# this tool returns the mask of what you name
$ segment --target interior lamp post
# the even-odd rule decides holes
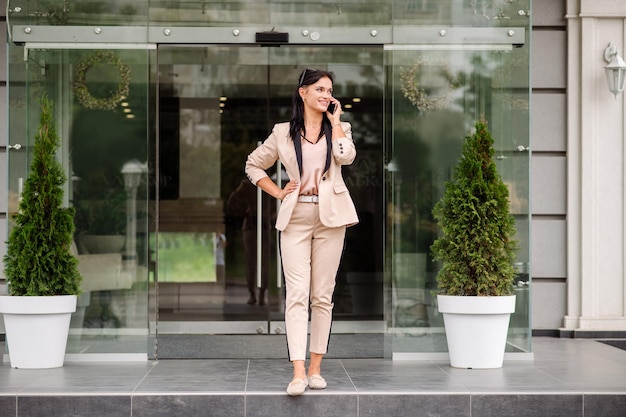
[[[604,53],[604,59],[608,64],[605,69],[609,91],[616,97],[619,93],[623,92],[626,78],[626,63],[620,56],[617,51],[617,48],[612,41],[605,50]]]
[[[125,190],[127,195],[126,214],[126,227],[125,264],[129,267],[136,265],[136,241],[137,219],[136,209],[137,207],[137,190],[142,180],[142,176],[146,171],[146,166],[137,160],[132,160],[125,163],[121,171],[124,179]]]

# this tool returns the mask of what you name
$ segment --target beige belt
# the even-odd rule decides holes
[[[313,203],[319,203],[319,196],[317,195],[301,195],[299,196],[298,197],[298,202]]]

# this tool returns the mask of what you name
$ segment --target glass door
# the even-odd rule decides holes
[[[393,101],[390,114],[389,151],[391,158],[387,167],[389,183],[390,218],[388,271],[391,277],[391,309],[388,315],[389,344],[394,358],[415,359],[446,358],[447,350],[442,316],[437,309],[436,300],[437,287],[436,276],[441,265],[433,262],[430,247],[441,232],[432,215],[432,208],[444,193],[445,183],[451,180],[466,136],[470,134],[477,120],[486,121],[494,139],[495,157],[498,170],[509,190],[510,210],[516,221],[519,249],[516,266],[519,272],[514,288],[517,305],[511,320],[507,343],[507,353],[526,353],[531,351],[531,336],[529,310],[530,221],[529,80],[526,48],[484,43],[480,45],[452,45],[444,48],[421,45],[402,48],[391,45],[386,47],[387,59],[391,69],[387,82]]]
[[[336,285],[333,333],[334,352],[341,357],[341,346],[345,345],[347,355],[354,355],[349,346],[356,334],[374,335],[376,355],[383,356],[383,261],[384,221],[382,153],[383,145],[383,47],[356,46],[311,47],[283,45],[279,47],[204,45],[163,45],[158,48],[158,140],[154,196],[158,204],[158,229],[152,233],[151,248],[157,266],[159,357],[285,357],[283,304],[284,289],[277,244],[278,234],[274,227],[277,201],[258,191],[244,175],[246,156],[267,137],[274,123],[288,121],[291,115],[291,101],[300,72],[305,68],[322,68],[335,72],[334,94],[342,101],[345,113],[341,119],[351,122],[358,153],[355,163],[343,171],[362,221],[348,230],[345,252]],[[278,165],[268,172],[276,181],[287,181],[286,173]],[[258,349],[259,342],[269,344],[267,349]]]
[[[146,242],[149,208],[146,204],[148,169],[149,127],[153,113],[148,70],[154,51],[145,45],[129,49],[113,44],[89,45],[9,45],[9,136],[11,140],[8,177],[9,191],[9,219],[16,212],[32,158],[33,146],[41,112],[39,101],[45,95],[54,104],[54,120],[60,144],[57,154],[67,180],[64,184],[64,204],[75,209],[75,234],[70,250],[77,259],[79,272],[82,276],[81,289],[76,312],[72,316],[66,355],[123,355],[126,359],[141,360],[153,356],[154,340],[148,336],[148,323],[153,320],[148,301],[149,283],[151,271],[147,257]]]

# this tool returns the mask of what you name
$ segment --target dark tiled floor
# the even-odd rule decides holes
[[[446,362],[428,361],[394,361],[383,359],[326,359],[323,370],[329,386],[323,391],[308,390],[302,397],[290,398],[284,392],[291,375],[290,364],[284,359],[170,360],[125,363],[95,362],[67,362],[63,368],[47,370],[17,370],[4,363],[0,366],[0,416],[43,416],[47,417],[92,416],[166,417],[185,416],[384,416],[507,417],[511,416],[626,417],[626,351],[593,340],[537,338],[533,341],[535,359],[531,361],[506,361],[502,369],[486,370],[453,369]]]

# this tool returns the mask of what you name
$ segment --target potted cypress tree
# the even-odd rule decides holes
[[[80,291],[81,277],[77,268],[77,259],[70,251],[74,229],[74,208],[63,207],[63,185],[66,179],[62,166],[56,158],[59,141],[53,117],[53,104],[45,95],[38,100],[41,108],[40,121],[33,148],[33,158],[30,165],[30,173],[25,183],[19,206],[19,212],[13,217],[14,223],[7,244],[7,252],[3,259],[9,295],[0,297],[0,311],[4,316],[11,366],[15,368],[50,368],[63,366],[71,315],[76,309],[77,296]]]
[[[502,366],[510,316],[516,306],[513,285],[516,274],[514,263],[518,248],[514,218],[510,214],[508,189],[499,175],[494,159],[493,139],[485,121],[475,123],[475,132],[465,138],[461,157],[454,171],[453,179],[446,183],[444,194],[434,207],[433,214],[443,234],[430,246],[435,260],[442,262],[437,277],[439,292],[437,298],[439,311],[443,314],[451,366],[463,368],[497,368]]]

